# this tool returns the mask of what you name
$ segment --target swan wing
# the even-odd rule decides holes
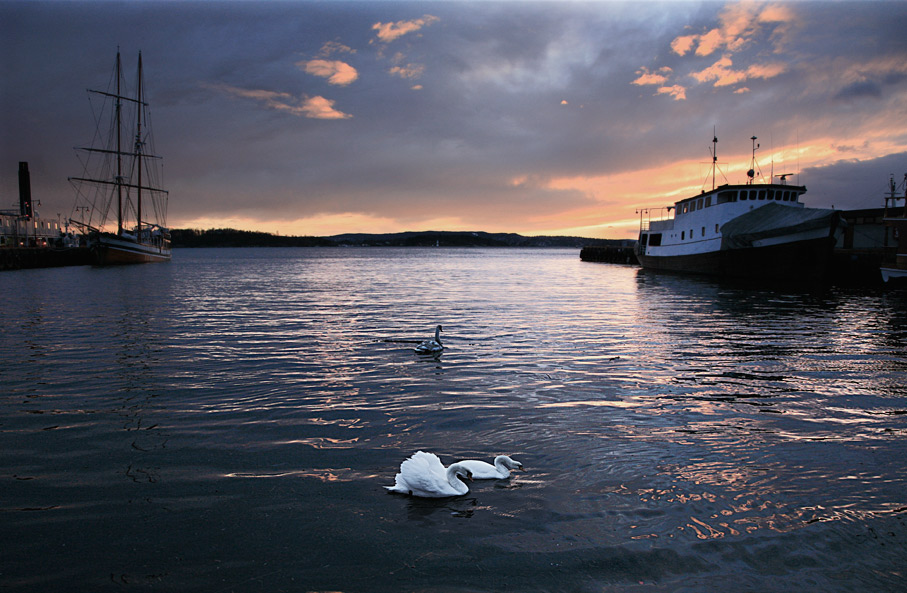
[[[400,479],[406,485],[407,491],[417,496],[428,497],[438,497],[451,496],[457,494],[447,480],[446,470],[440,460],[436,455],[419,451],[406,460],[401,465]]]
[[[443,350],[443,346],[437,342],[433,340],[426,340],[415,347],[415,351],[419,353],[429,353],[438,352]]]

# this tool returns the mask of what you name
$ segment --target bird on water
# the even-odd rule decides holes
[[[467,484],[463,480],[472,480],[472,473],[461,463],[454,463],[446,469],[435,454],[418,451],[401,463],[400,472],[396,474],[394,486],[384,486],[390,492],[406,494],[413,496],[429,498],[438,498],[458,496],[468,493],[469,489]]]
[[[494,465],[478,460],[465,460],[458,463],[472,472],[473,479],[504,479],[509,478],[512,470],[517,470],[524,471],[523,464],[513,459],[506,455],[498,455],[494,460]]]
[[[440,338],[440,332],[443,330],[441,325],[437,325],[435,331],[435,335],[434,339],[425,340],[415,347],[414,351],[419,354],[433,354],[440,353],[444,348]]]

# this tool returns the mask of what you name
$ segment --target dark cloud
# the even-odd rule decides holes
[[[392,220],[413,229],[423,220],[458,220],[472,228],[529,232],[554,219],[562,229],[567,212],[600,208],[602,221],[631,218],[634,205],[608,177],[706,159],[713,126],[718,126],[720,156],[733,166],[748,160],[749,138],[756,133],[767,147],[852,146],[851,158],[870,162],[907,145],[901,106],[906,97],[907,53],[902,34],[907,4],[793,3],[750,5],[704,3],[416,2],[119,2],[0,2],[0,199],[12,201],[18,160],[30,161],[36,194],[43,196],[48,211],[67,214],[73,199],[65,177],[78,173],[72,146],[89,141],[93,130],[85,89],[106,86],[118,44],[130,66],[138,50],[143,52],[159,151],[164,155],[173,225],[208,215],[284,220],[349,213]],[[601,177],[603,186],[593,192],[558,180]],[[678,52],[684,36],[692,37],[686,52]]]
[[[882,94],[882,90],[880,85],[873,81],[860,81],[848,85],[839,92],[834,98],[846,100],[864,97],[876,98],[880,98]]]

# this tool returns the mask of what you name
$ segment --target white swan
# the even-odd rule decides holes
[[[512,470],[517,469],[524,471],[522,463],[516,461],[505,455],[499,455],[494,459],[494,466],[484,461],[474,460],[467,460],[459,462],[460,465],[471,471],[473,479],[502,479],[509,478]]]
[[[421,354],[433,354],[441,352],[444,348],[440,338],[440,332],[443,330],[441,325],[436,325],[435,336],[433,340],[429,339],[424,341],[414,348],[415,352]]]
[[[470,471],[459,463],[455,463],[445,469],[438,457],[434,454],[418,451],[401,463],[400,472],[396,474],[394,486],[384,486],[388,491],[422,497],[435,498],[458,496],[468,493],[469,488],[460,478],[471,480],[472,476]]]

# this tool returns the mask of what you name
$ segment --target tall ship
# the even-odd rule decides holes
[[[717,162],[717,137],[713,137],[712,158],[712,188],[663,208],[644,208],[640,210],[640,229],[635,252],[640,265],[647,269],[728,277],[779,280],[823,278],[830,273],[834,244],[846,225],[840,212],[832,209],[806,208],[801,199],[807,187],[787,184],[787,178],[792,174],[772,175],[768,183],[757,184],[756,139],[753,135],[753,159],[744,184],[715,185]]]
[[[170,232],[166,225],[168,193],[163,187],[161,156],[155,155],[149,108],[145,95],[141,51],[138,56],[138,65],[134,86],[127,90],[119,50],[117,52],[114,72],[107,90],[88,90],[98,127],[91,145],[76,149],[83,166],[82,176],[68,178],[77,192],[71,222],[85,234],[96,265],[108,265],[171,261]]]

